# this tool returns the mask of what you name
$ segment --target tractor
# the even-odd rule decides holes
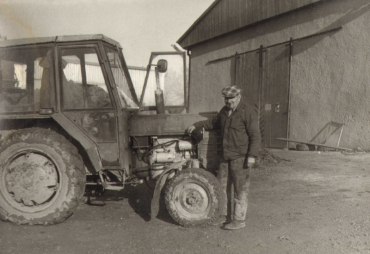
[[[187,113],[188,90],[185,72],[185,53],[164,52],[164,54],[153,53],[150,59],[145,80],[140,97],[136,94],[130,74],[119,43],[103,35],[75,35],[0,41],[0,219],[18,224],[47,225],[59,223],[70,217],[84,198],[85,190],[91,187],[119,191],[127,185],[147,182],[153,189],[151,208],[151,218],[157,217],[159,207],[159,200],[163,198],[167,211],[174,221],[183,226],[192,226],[210,224],[218,217],[221,206],[225,199],[219,184],[212,171],[212,164],[217,144],[201,130],[194,131],[192,135],[187,135],[185,129],[193,123],[211,116]]]

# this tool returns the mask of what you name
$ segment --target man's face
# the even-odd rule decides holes
[[[236,96],[231,98],[229,97],[224,97],[224,99],[226,107],[232,110],[234,110],[237,106],[240,100],[241,96],[242,95],[238,95]]]

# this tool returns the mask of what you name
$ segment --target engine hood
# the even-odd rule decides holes
[[[148,115],[142,115],[136,114],[131,117],[129,121],[129,136],[141,136],[164,135],[183,135],[188,127],[196,122],[209,119],[216,115],[216,112],[206,112],[208,113],[192,114],[170,114]]]

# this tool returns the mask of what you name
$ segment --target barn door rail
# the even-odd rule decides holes
[[[330,33],[333,33],[338,31],[342,29],[342,26],[339,26],[328,30],[326,30],[316,33],[294,39],[294,38],[289,40],[264,47],[264,49],[266,49],[277,46],[281,45],[288,44],[307,39],[314,37],[319,36]],[[206,65],[211,64],[228,60],[235,58],[237,56],[253,52],[257,52],[261,50],[260,47],[259,48],[252,50],[247,51],[238,53],[238,52],[232,55],[216,59],[208,61]]]

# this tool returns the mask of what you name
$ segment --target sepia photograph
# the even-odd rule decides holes
[[[117,254],[121,253],[198,254],[370,254],[370,28],[370,0],[20,0],[0,0],[0,254]]]

